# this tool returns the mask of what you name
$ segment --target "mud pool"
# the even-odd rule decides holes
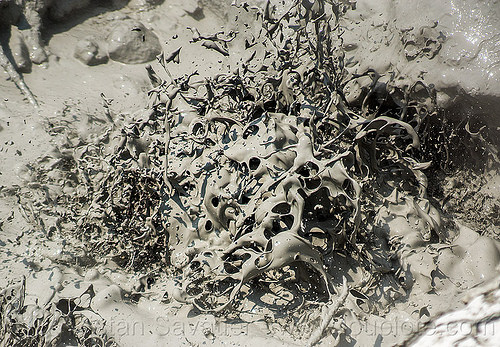
[[[239,345],[410,345],[423,342],[445,345],[478,341],[491,346],[499,329],[499,192],[498,157],[500,122],[495,112],[499,104],[499,46],[500,15],[496,1],[479,2],[379,1],[176,1],[70,1],[0,1],[0,62],[5,71],[0,82],[0,342],[23,345]],[[459,322],[464,329],[451,332],[450,325]]]

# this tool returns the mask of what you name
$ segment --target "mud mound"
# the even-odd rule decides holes
[[[379,116],[368,112],[361,114],[348,106],[342,93],[342,85],[346,83],[342,53],[340,32],[334,28],[340,9],[322,2],[311,4],[296,2],[276,17],[270,4],[257,15],[263,26],[260,37],[246,40],[250,58],[239,63],[236,72],[223,74],[194,83],[190,81],[191,76],[178,80],[162,81],[153,93],[156,98],[155,108],[165,113],[166,182],[169,186],[164,209],[172,264],[183,272],[176,298],[193,303],[201,310],[220,311],[233,302],[245,284],[267,272],[294,265],[293,277],[316,278],[320,281],[310,286],[320,293],[323,287],[330,296],[339,291],[333,288],[332,274],[338,284],[342,282],[342,271],[328,269],[324,259],[335,253],[352,252],[361,265],[362,259],[370,263],[363,247],[371,248],[371,230],[378,204],[391,195],[412,202],[407,213],[423,220],[419,231],[423,240],[430,240],[432,231],[439,237],[439,217],[426,198],[426,177],[420,170],[427,167],[411,157],[420,143],[415,129],[400,118],[404,115],[396,110]],[[224,50],[225,43],[216,36],[205,40],[206,47],[215,45]],[[404,114],[419,125],[424,114]],[[312,271],[320,276],[306,275]]]

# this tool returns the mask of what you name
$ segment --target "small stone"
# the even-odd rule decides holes
[[[160,42],[157,36],[149,30],[140,22],[129,19],[121,22],[114,27],[108,37],[108,54],[110,59],[123,63],[130,64],[138,64],[147,62],[153,60],[160,54],[162,50]]]
[[[84,279],[88,282],[95,280],[99,278],[100,274],[98,270],[94,268],[90,269],[89,269],[85,275]]]
[[[85,38],[77,42],[75,48],[74,57],[86,65],[92,66],[100,64],[107,62],[108,58],[107,56],[101,53],[98,44],[91,38]]]
[[[145,10],[150,9],[156,5],[160,5],[163,1],[164,0],[130,0],[127,6],[132,9],[135,10]]]

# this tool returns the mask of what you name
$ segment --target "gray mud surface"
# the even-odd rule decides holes
[[[500,230],[499,119],[495,112],[500,103],[499,11],[495,1],[473,4],[462,1],[433,5],[428,1],[281,1],[78,1],[0,1],[0,63],[5,71],[0,86],[0,345],[26,346],[253,345],[299,345],[350,346],[434,344],[492,345],[500,331],[499,296]]]

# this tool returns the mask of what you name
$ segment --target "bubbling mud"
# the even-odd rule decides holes
[[[164,297],[195,306],[195,310],[241,317],[260,311],[255,306],[267,306],[275,315],[293,312],[279,323],[289,323],[296,337],[310,336],[309,344],[316,344],[330,324],[337,344],[341,336],[350,340],[348,322],[385,316],[389,307],[402,303],[425,312],[434,293],[448,293],[451,284],[462,291],[495,276],[500,259],[498,243],[462,226],[454,226],[427,194],[429,162],[423,162],[419,143],[429,119],[437,114],[435,89],[419,80],[408,85],[378,83],[389,79],[373,69],[350,75],[345,54],[351,47],[345,44],[338,22],[349,6],[322,1],[293,1],[276,9],[270,2],[262,9],[235,1],[234,10],[239,19],[235,28],[208,34],[190,26],[201,61],[206,53],[220,58],[216,74],[201,66],[200,71],[177,69],[187,49],[179,46],[157,57],[158,63],[146,67],[152,86],[148,109],[129,114],[113,114],[112,101],[102,94],[104,113],[75,130],[76,124],[51,122],[48,128],[58,147],[31,167],[30,178],[43,186],[38,191],[35,184],[17,190],[20,205],[27,217],[42,226],[38,213],[54,214],[45,202],[54,201],[72,210],[54,223],[84,241],[88,254],[103,254],[125,269],[148,271],[147,279],[160,272],[176,282],[175,290],[170,287]],[[406,59],[433,58],[442,49],[436,32],[430,28],[404,36]],[[79,55],[83,60],[98,57],[98,46],[84,41]],[[98,294],[94,303],[105,305],[108,294],[120,302],[118,286]],[[388,99],[388,91],[396,95],[393,103],[372,102]],[[129,289],[136,299],[145,293],[139,289]],[[34,201],[35,208],[25,203],[29,197]],[[343,317],[329,324],[336,314]]]
[[[345,86],[364,75],[351,76],[345,70],[342,36],[335,23],[345,9],[322,2],[298,3],[278,11],[269,4],[262,10],[236,5],[236,13],[260,24],[261,30],[254,25],[212,34],[202,34],[194,27],[192,43],[220,54],[230,64],[217,75],[202,75],[197,71],[174,77],[172,66],[183,59],[182,49],[158,56],[159,70],[148,66],[148,74],[154,87],[150,92],[150,109],[125,120],[113,120],[107,99],[103,96],[109,128],[89,145],[79,146],[74,159],[81,172],[88,172],[82,182],[92,197],[82,196],[75,201],[88,201],[76,215],[78,231],[92,250],[106,253],[122,266],[136,268],[153,265],[157,269],[170,265],[178,283],[173,295],[177,300],[194,304],[199,310],[218,312],[235,305],[253,289],[253,283],[275,273],[281,274],[281,283],[306,283],[316,301],[338,296],[344,275],[348,277],[350,287],[378,304],[380,310],[412,288],[426,293],[445,284],[448,273],[474,279],[466,282],[472,285],[494,273],[498,260],[497,243],[483,237],[473,241],[446,225],[427,196],[427,178],[423,171],[431,164],[418,162],[420,137],[427,118],[434,115],[432,89],[421,82],[410,88],[420,92],[399,108],[377,109],[367,103],[350,104],[344,95]],[[481,245],[488,249],[484,259],[488,272],[475,267],[464,249]],[[378,78],[375,71],[368,71],[365,76],[376,82]],[[245,47],[236,57],[224,53]],[[393,290],[384,292],[380,286],[389,286]],[[357,269],[350,273],[345,264]]]
[[[279,19],[273,17],[269,4],[263,13],[263,29],[254,41],[265,53],[257,72],[248,68],[256,53],[234,73],[227,73],[193,83],[190,76],[159,85],[152,93],[155,109],[165,114],[166,183],[170,188],[162,207],[169,239],[168,243],[171,263],[183,272],[174,298],[195,304],[201,310],[220,311],[232,303],[244,284],[272,270],[280,270],[292,264],[303,263],[321,276],[323,282],[312,286],[326,289],[330,296],[338,291],[333,288],[332,276],[339,282],[343,274],[328,272],[323,258],[350,249],[362,256],[362,244],[366,242],[367,226],[374,220],[366,200],[388,201],[392,199],[407,201],[400,211],[405,221],[412,217],[421,223],[418,235],[407,236],[409,247],[424,246],[434,232],[442,239],[439,215],[426,198],[426,179],[421,170],[425,167],[410,156],[419,146],[418,136],[413,127],[396,117],[363,115],[347,105],[339,88],[342,82],[342,55],[334,49],[338,36],[333,28],[337,9],[322,2],[295,4]],[[398,208],[389,206],[391,217]],[[288,30],[296,24],[295,32]]]

